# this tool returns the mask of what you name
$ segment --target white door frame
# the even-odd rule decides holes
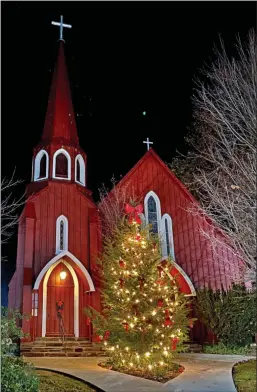
[[[47,272],[44,278],[43,283],[43,293],[42,316],[42,337],[45,337],[46,333],[47,309],[47,284],[50,276],[52,272],[58,264],[62,263],[67,267],[71,274],[73,279],[74,285],[74,333],[75,337],[79,337],[79,284],[77,276],[72,266],[64,260],[62,259],[60,260],[59,260],[50,267]]]

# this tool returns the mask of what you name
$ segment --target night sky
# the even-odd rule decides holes
[[[40,141],[42,133],[52,75],[57,53],[59,28],[51,25],[51,21],[59,21],[62,13],[65,22],[72,25],[72,29],[64,29],[65,50],[80,143],[88,157],[88,188],[94,192],[94,199],[98,200],[98,188],[103,183],[108,184],[113,174],[117,180],[127,173],[146,151],[146,146],[142,143],[148,136],[154,143],[153,148],[165,162],[169,162],[177,151],[186,152],[184,137],[192,119],[191,97],[193,92],[193,78],[199,75],[199,69],[212,58],[214,44],[219,44],[219,33],[223,39],[230,54],[234,53],[235,36],[239,33],[242,39],[246,37],[248,30],[256,25],[256,2],[99,2],[2,2],[2,176],[10,176],[16,166],[16,177],[23,179],[24,183],[15,191],[17,195],[22,194],[31,177],[32,148]],[[16,241],[15,235],[10,245],[4,251],[8,257],[8,276],[15,269]],[[146,116],[141,115],[146,110]]]

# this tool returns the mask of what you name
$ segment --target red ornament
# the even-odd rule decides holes
[[[175,351],[177,347],[177,344],[179,340],[179,338],[175,337],[173,338],[172,339],[172,350]]]
[[[159,280],[156,280],[156,284],[160,284],[158,285],[163,286],[165,283],[165,281],[161,279],[157,279]]]
[[[163,307],[163,303],[164,303],[163,299],[158,299],[157,304],[158,307]]]
[[[102,338],[102,336],[96,335],[96,342],[101,342]]]
[[[103,340],[108,340],[108,339],[110,335],[110,331],[106,331],[103,337]]]
[[[120,283],[120,287],[123,288],[124,284],[124,280],[121,278],[119,279]]]
[[[166,317],[169,317],[170,314],[168,309],[166,309],[165,312]]]
[[[173,323],[170,318],[169,316],[168,318],[166,318],[164,325],[167,326],[173,325]]]
[[[141,240],[141,237],[138,233],[136,236],[136,240],[139,241]]]
[[[126,331],[127,332],[129,328],[129,324],[126,322],[122,324],[124,325],[123,326]]]
[[[125,263],[121,258],[119,261],[119,265],[122,269],[123,268],[125,267]]]
[[[134,220],[137,224],[141,224],[141,220],[139,214],[141,214],[143,211],[143,206],[141,205],[137,205],[139,206],[134,207],[127,203],[125,206],[125,211],[129,216],[129,221],[130,225]]]

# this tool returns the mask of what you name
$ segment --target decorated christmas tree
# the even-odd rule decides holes
[[[148,227],[143,227],[139,215],[142,210],[141,206],[134,207],[126,204],[126,213],[116,226],[110,238],[106,238],[103,253],[100,261],[103,284],[102,298],[103,310],[101,314],[92,309],[87,310],[87,314],[92,322],[99,341],[103,342],[110,355],[109,361],[115,369],[130,368],[159,373],[164,372],[170,368],[174,354],[182,348],[183,341],[187,339],[188,330],[192,323],[188,316],[189,308],[187,299],[179,290],[175,277],[169,276],[172,260],[161,262],[160,245],[159,239],[154,237]]]

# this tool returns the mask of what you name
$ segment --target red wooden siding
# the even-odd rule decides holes
[[[154,152],[150,150],[117,186],[126,188],[127,198],[134,195],[141,198],[142,203],[147,193],[151,190],[157,194],[161,203],[161,214],[167,213],[172,217],[175,254],[175,260],[181,266],[192,281],[196,288],[207,286],[217,289],[223,285],[226,289],[231,283],[231,279],[236,273],[238,264],[238,260],[233,256],[232,252],[222,246],[214,253],[209,241],[200,234],[201,227],[206,227],[206,223],[202,218],[194,216],[187,211],[190,208],[193,198],[180,182],[168,169]],[[231,271],[227,266],[231,265]]]

